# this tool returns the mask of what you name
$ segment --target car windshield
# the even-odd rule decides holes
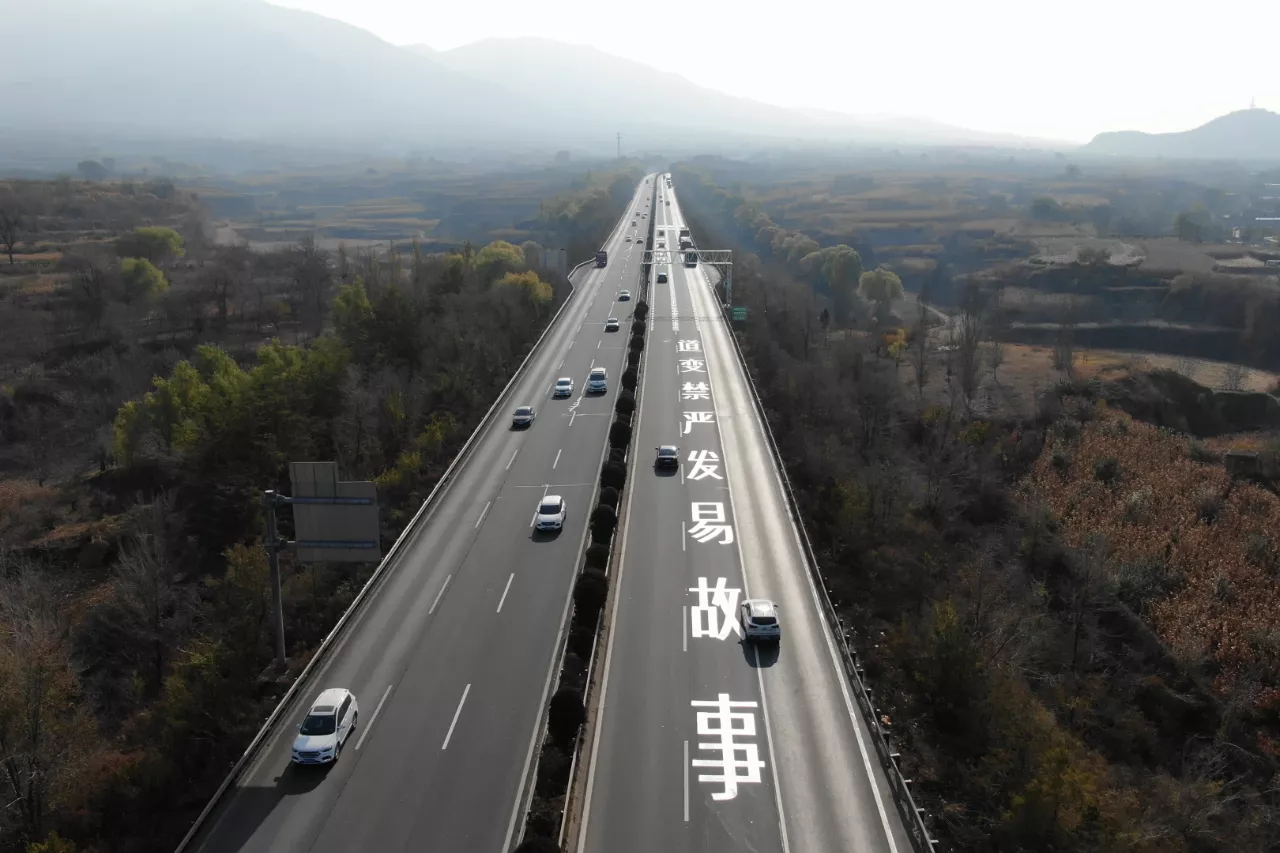
[[[560,506],[558,502],[550,501],[544,501],[541,505],[539,511],[542,514],[555,514],[559,512]]]
[[[660,449],[659,454],[663,456],[669,456],[674,457],[677,453],[676,448],[672,447],[664,447]]]
[[[531,414],[532,411],[531,408],[526,406],[517,408],[516,413],[518,415],[526,415]]]
[[[777,623],[776,617],[772,616],[755,616],[751,618],[754,624],[761,625],[773,625]]]
[[[321,736],[333,734],[336,729],[336,716],[332,714],[309,714],[304,720],[300,729],[301,734],[309,736]]]

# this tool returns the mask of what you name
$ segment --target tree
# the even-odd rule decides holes
[[[308,321],[312,335],[318,337],[323,329],[326,305],[332,280],[332,276],[327,257],[311,237],[307,237],[289,252],[290,277],[292,282],[291,297],[296,312]]]
[[[173,229],[165,227],[148,227],[137,228],[116,238],[116,253],[122,258],[143,258],[154,264],[161,264],[171,259],[180,257],[185,253],[183,237]]]
[[[14,252],[22,225],[21,217],[14,211],[0,208],[0,245],[4,246],[10,264],[14,264]]]
[[[956,364],[959,374],[960,386],[966,400],[966,407],[970,407],[977,391],[980,372],[980,346],[983,329],[983,315],[982,295],[977,284],[971,282],[967,286],[961,302],[961,310],[957,337]]]
[[[1052,356],[1053,367],[1058,370],[1069,380],[1074,377],[1074,365],[1075,345],[1074,336],[1076,320],[1076,311],[1074,295],[1063,304],[1061,311],[1059,325]]]
[[[127,304],[167,292],[169,285],[162,272],[150,261],[144,258],[124,258],[121,263],[122,300]]]
[[[78,172],[84,180],[91,182],[102,182],[108,177],[109,171],[107,167],[97,160],[88,159],[79,162],[77,168]]]
[[[876,305],[877,318],[882,319],[892,302],[902,298],[904,291],[904,287],[898,275],[890,270],[881,267],[874,270],[862,273],[859,279],[859,287],[864,297]]]
[[[550,284],[543,282],[534,271],[521,272],[523,273],[508,272],[497,281],[497,286],[518,288],[524,292],[531,302],[540,307],[544,306],[552,300],[553,294]]]
[[[244,290],[251,275],[253,260],[250,250],[244,246],[232,246],[220,249],[216,252],[212,263],[205,267],[202,275],[201,290],[205,298],[213,303],[217,314],[217,325],[220,332],[226,333],[232,306]]]
[[[95,331],[99,328],[105,314],[111,291],[111,278],[106,268],[98,259],[85,255],[64,256],[62,266],[71,271],[71,300],[72,308],[85,324],[88,330]]]
[[[927,381],[929,364],[928,359],[929,312],[927,292],[922,291],[917,300],[917,314],[915,326],[913,332],[913,341],[914,347],[912,351],[911,360],[918,397],[921,400],[923,396],[923,388]]]
[[[508,242],[499,240],[487,245],[476,254],[474,260],[474,267],[482,283],[487,286],[511,272],[522,270],[526,264],[524,252],[518,247]]]

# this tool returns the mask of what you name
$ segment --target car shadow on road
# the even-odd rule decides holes
[[[741,639],[740,644],[747,663],[754,668],[768,668],[773,666],[778,660],[780,656],[780,643],[762,642],[749,642]]]
[[[203,853],[229,853],[243,849],[286,797],[309,795],[323,783],[331,769],[330,767],[299,767],[288,762],[274,778],[274,785],[247,786],[235,791],[223,808],[213,813],[205,824],[215,830],[199,848]]]
[[[655,466],[654,471],[656,476],[664,478],[671,478],[679,476],[679,469],[675,468],[659,467]]]
[[[542,543],[551,542],[559,538],[562,530],[540,530],[533,528],[530,532],[530,541]]]

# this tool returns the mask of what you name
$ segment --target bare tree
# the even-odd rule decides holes
[[[1065,301],[1062,308],[1057,336],[1053,352],[1053,367],[1062,373],[1067,380],[1074,378],[1074,368],[1075,346],[1074,336],[1076,321],[1076,308],[1074,295]]]
[[[1231,362],[1224,367],[1223,376],[1223,381],[1225,390],[1236,392],[1244,390],[1246,379],[1248,375],[1248,369],[1244,366],[1237,363]]]
[[[0,552],[0,803],[0,834],[12,839],[43,840],[51,816],[57,812],[70,790],[93,739],[93,725],[81,701],[58,607],[59,596],[50,582],[33,567]]]
[[[22,225],[21,217],[15,212],[5,209],[0,209],[0,245],[4,246],[10,264],[14,264],[14,252]]]
[[[217,313],[217,329],[225,334],[233,306],[239,301],[240,294],[246,289],[252,268],[252,258],[247,247],[234,246],[220,249],[211,264],[205,267],[201,289],[205,297],[213,303]]]
[[[84,324],[86,331],[97,331],[101,326],[110,299],[111,279],[106,266],[97,259],[84,255],[67,258],[64,264],[71,270],[72,304],[76,316]]]
[[[332,276],[326,253],[319,249],[313,238],[307,237],[290,254],[294,301],[308,325],[313,336],[318,336],[323,330],[326,302],[332,280]]]
[[[1004,285],[1001,281],[993,291],[988,311],[988,331],[987,358],[991,368],[993,381],[999,385],[998,369],[1006,360],[1006,341],[1008,334],[1008,322],[1004,306]]]
[[[929,308],[929,298],[927,290],[922,290],[917,299],[917,315],[913,334],[915,346],[912,351],[911,360],[917,392],[918,400],[923,398],[923,390],[928,378],[928,353],[929,331],[928,321],[930,313]]]
[[[980,346],[983,328],[982,321],[983,308],[981,291],[975,283],[970,283],[966,288],[961,304],[961,311],[956,343],[957,349],[955,353],[957,370],[959,374],[960,386],[965,398],[966,408],[970,407],[978,388],[980,373]]]

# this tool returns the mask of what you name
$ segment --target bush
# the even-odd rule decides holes
[[[578,576],[574,591],[575,620],[586,629],[594,633],[596,621],[608,595],[608,578],[601,570],[588,569]]]
[[[634,367],[630,367],[623,372],[621,379],[622,384],[625,390],[634,392],[638,382],[638,370]]]
[[[646,324],[645,320],[635,319],[631,327],[633,335],[639,334],[643,334],[645,330]]]
[[[627,369],[634,369],[638,368],[641,355],[639,351],[629,351],[627,355]]]
[[[633,413],[623,413],[615,412],[615,421],[631,426],[633,422]]]
[[[563,811],[554,803],[536,796],[531,803],[525,829],[526,834],[524,839],[515,849],[514,853],[561,853],[559,846],[552,838],[558,835]]]
[[[643,335],[633,335],[630,341],[629,347],[632,352],[638,352],[642,350],[644,345],[644,339]]]
[[[602,468],[600,479],[601,487],[611,487],[619,490],[625,485],[626,477],[626,468],[624,464],[615,459],[611,458]]]
[[[552,697],[548,711],[548,732],[554,743],[567,751],[571,746],[574,738],[585,721],[586,715],[583,694],[578,690],[567,687],[560,687]]]
[[[649,311],[649,306],[646,301],[641,300],[636,305],[634,311],[634,315],[637,320],[643,323],[647,318]]]
[[[1223,497],[1214,489],[1207,487],[1202,487],[1196,491],[1195,500],[1199,519],[1208,524],[1213,524],[1219,517],[1224,507]]]
[[[633,392],[624,389],[619,395],[614,409],[619,413],[631,414],[635,411],[636,405],[635,397]]]
[[[1094,473],[1095,478],[1100,481],[1109,486],[1116,484],[1120,479],[1122,475],[1122,469],[1118,460],[1114,457],[1107,457],[1095,463]]]
[[[620,448],[624,448],[628,446],[632,435],[632,428],[629,424],[617,421],[610,426],[609,437],[609,443],[611,447]],[[624,373],[624,386],[626,381]],[[634,383],[630,387],[634,387]]]
[[[572,759],[561,749],[550,742],[545,742],[538,760],[535,793],[540,796],[551,798],[563,796],[567,790]]]
[[[579,625],[576,621],[572,624],[567,647],[571,653],[584,660],[591,656],[596,634],[594,620],[590,626]]]
[[[590,518],[590,524],[593,531],[600,529],[606,533],[611,533],[617,527],[617,514],[615,508],[604,504],[599,504],[592,512]]]
[[[610,554],[610,549],[607,544],[592,544],[587,549],[585,557],[586,568],[603,570],[607,567]]]
[[[620,493],[618,489],[611,487],[606,487],[601,489],[598,499],[598,503],[604,505],[608,505],[616,510],[620,500]]]
[[[1051,463],[1055,470],[1062,476],[1066,476],[1072,461],[1070,454],[1060,447],[1055,447],[1051,455]]]

